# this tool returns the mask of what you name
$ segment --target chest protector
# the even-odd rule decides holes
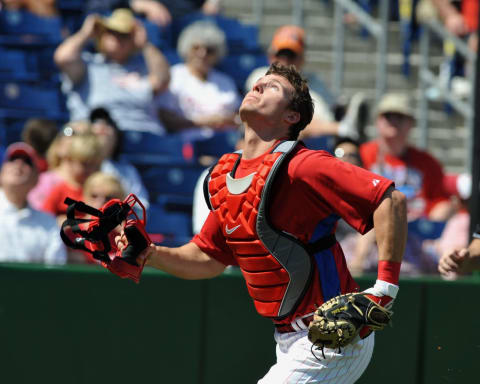
[[[267,154],[254,173],[235,180],[234,175],[241,158],[240,152],[223,155],[205,181],[204,190],[208,204],[220,223],[227,244],[233,252],[246,281],[249,294],[253,298],[256,309],[260,315],[279,320],[291,314],[296,308],[308,287],[311,279],[313,267],[312,258],[304,245],[292,236],[273,227],[269,221],[267,210],[272,192],[273,181],[279,170],[298,143],[293,141],[286,141],[279,144],[271,153]]]

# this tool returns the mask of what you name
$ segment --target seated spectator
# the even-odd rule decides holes
[[[59,235],[59,229],[53,217],[30,207],[27,201],[27,194],[35,185],[38,179],[37,158],[34,149],[24,143],[14,143],[7,148],[4,162],[0,171],[0,213],[2,220],[0,220],[0,262],[25,262],[55,264],[64,264],[66,260],[66,252]]]
[[[237,111],[240,104],[240,97],[235,83],[229,76],[214,69],[215,65],[225,56],[226,52],[225,34],[214,24],[204,21],[198,21],[185,28],[179,37],[177,51],[186,62],[174,65],[171,69],[172,76],[168,92],[166,92],[159,97],[158,104],[162,119],[171,131],[184,130],[190,128],[189,132],[195,132],[201,127],[208,127],[216,130],[233,129],[238,125],[236,121]]]
[[[432,221],[445,221],[450,218],[453,212],[453,208],[448,195],[443,186],[444,173],[441,164],[434,157],[424,150],[418,149],[408,143],[408,136],[415,123],[414,116],[408,95],[399,93],[391,93],[384,96],[380,101],[377,107],[375,124],[377,129],[377,138],[360,146],[361,157],[365,168],[393,180],[397,189],[403,192],[407,198],[407,213],[409,221],[421,218],[425,218]],[[422,251],[422,240],[410,233],[407,242],[406,252],[402,264],[402,272],[411,274],[424,273],[436,271],[436,261]],[[375,188],[375,180],[371,180]]]
[[[450,194],[455,213],[448,219],[440,237],[431,242],[424,242],[424,249],[428,252],[432,252],[438,260],[446,250],[459,250],[467,247],[470,235],[470,216],[468,208],[471,191],[471,175],[464,173],[462,174],[451,174],[445,175],[444,184],[446,191]]]
[[[86,180],[91,174],[99,170],[103,157],[101,146],[96,136],[87,133],[83,135],[73,135],[68,144],[68,152],[62,158],[60,166],[62,170],[62,181],[54,186],[44,201],[42,209],[46,212],[50,213],[56,216],[59,223],[64,222],[67,207],[64,203],[65,198],[69,197],[75,200],[83,200],[83,187]]]
[[[69,152],[69,146],[73,135],[87,132],[90,129],[88,123],[81,121],[76,122],[69,122],[62,128],[50,145],[47,151],[46,157],[48,165],[48,170],[40,174],[38,183],[30,192],[28,196],[29,203],[34,209],[42,210],[46,198],[55,185],[56,185],[69,176],[70,170],[63,160]]]
[[[23,141],[33,147],[38,156],[39,164],[39,171],[44,173],[48,168],[48,164],[46,158],[46,154],[48,149],[58,133],[57,127],[54,121],[48,119],[38,118],[31,118],[26,121],[22,131],[22,141]]]
[[[104,160],[101,165],[101,171],[114,176],[120,180],[124,191],[135,194],[140,200],[147,210],[149,206],[149,197],[148,192],[142,181],[140,174],[134,166],[125,160],[121,160],[119,157],[122,146],[122,134],[106,109],[102,108],[97,108],[90,113],[91,129],[92,133],[97,136],[102,148]]]
[[[169,81],[169,65],[162,53],[148,41],[145,29],[141,23],[135,19],[128,9],[116,9],[110,17],[101,18],[97,15],[89,15],[85,20],[80,30],[61,43],[56,50],[54,56],[55,62],[64,74],[63,88],[67,95],[67,104],[72,120],[88,119],[90,110],[100,106],[107,108],[121,130],[145,131],[160,134],[164,133],[164,129],[154,110],[153,97],[166,89]],[[93,54],[84,50],[89,41],[94,41],[99,53]]]
[[[99,209],[110,200],[115,199],[123,200],[126,196],[119,179],[112,175],[101,172],[95,172],[87,178],[84,185],[83,192],[83,200],[86,204],[98,209]],[[68,255],[69,263],[99,263],[90,253],[72,249],[68,249]]]
[[[365,99],[363,94],[359,93],[353,96],[347,110],[341,122],[335,121],[333,110],[336,100],[322,81],[314,73],[303,73],[303,75],[308,81],[315,107],[312,121],[301,134],[301,138],[325,135],[332,135],[345,136],[357,139],[363,140],[364,132],[367,116]],[[305,61],[305,31],[300,27],[292,25],[286,25],[276,29],[268,50],[269,63],[278,62],[284,65],[293,65],[302,73]],[[247,79],[245,85],[245,92],[250,91],[258,79],[266,73],[268,67],[261,67],[254,70]]]
[[[8,11],[13,11],[26,10],[30,12],[39,16],[46,17],[57,16],[58,12],[55,5],[55,0],[0,0],[0,10],[4,9]]]

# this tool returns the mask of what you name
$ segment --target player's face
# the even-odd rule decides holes
[[[279,75],[271,74],[263,77],[258,80],[244,98],[239,110],[242,120],[247,119],[252,115],[260,117],[264,120],[274,123],[277,122],[285,122],[286,115],[291,112],[288,108],[295,91],[293,87],[286,78]]]

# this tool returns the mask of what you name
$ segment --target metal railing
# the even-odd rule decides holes
[[[344,17],[345,11],[354,15],[360,25],[368,31],[377,41],[376,64],[375,103],[377,103],[385,92],[387,87],[387,53],[388,43],[387,36],[390,7],[390,0],[380,0],[378,7],[379,16],[378,20],[373,17],[352,0],[335,0],[334,23],[334,37],[333,48],[334,52],[333,69],[334,78],[332,86],[334,94],[341,94],[343,86],[344,65],[345,28]]]
[[[465,118],[467,131],[466,142],[467,148],[465,162],[467,171],[471,173],[473,148],[474,118],[474,105],[473,84],[475,84],[475,70],[468,72],[468,80],[472,87],[472,91],[467,100],[463,100],[459,97],[431,70],[429,61],[432,36],[439,38],[443,41],[447,40],[453,43],[457,53],[468,61],[472,63],[472,68],[475,68],[476,55],[463,40],[449,32],[438,20],[430,20],[421,24],[423,28],[420,43],[420,62],[419,77],[420,85],[419,114],[417,124],[420,131],[420,146],[427,147],[428,143],[429,98],[426,91],[431,87],[435,87],[443,98],[448,102],[455,111]]]

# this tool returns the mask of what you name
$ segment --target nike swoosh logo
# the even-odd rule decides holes
[[[238,225],[230,229],[229,230],[228,225],[226,225],[225,228],[225,230],[227,234],[231,234],[237,229],[242,225]]]

